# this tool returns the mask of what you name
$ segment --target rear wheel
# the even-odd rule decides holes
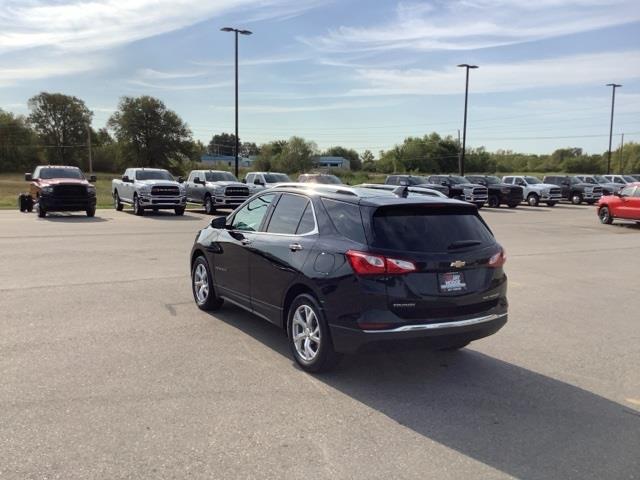
[[[527,202],[529,206],[534,206],[534,207],[539,205],[539,198],[536,194],[532,193],[527,197]]]
[[[583,200],[582,195],[578,193],[574,193],[571,197],[571,200],[572,204],[576,205],[580,205],[581,204]]]
[[[192,267],[192,292],[198,308],[205,311],[213,311],[219,309],[223,304],[223,300],[217,297],[213,288],[213,279],[207,262],[204,256],[200,255],[195,260]]]
[[[605,206],[602,206],[598,211],[598,216],[602,224],[611,224],[613,221],[613,217],[611,216],[609,208]]]
[[[290,307],[288,314],[288,337],[291,351],[297,364],[305,371],[315,373],[329,370],[338,363],[341,356],[334,350],[328,326],[324,318],[321,310],[315,298],[308,294],[301,294],[295,298]]]
[[[120,199],[118,192],[116,191],[113,196],[114,203],[114,207],[116,210],[117,211],[122,211],[123,209],[123,205]]]
[[[499,208],[500,204],[500,201],[498,196],[496,195],[490,195],[488,199],[488,207],[495,208]]]
[[[139,199],[137,195],[135,195],[133,201],[133,208],[134,214],[140,216],[144,215],[144,209],[140,204]]]
[[[215,212],[215,208],[211,195],[207,194],[205,198],[204,203],[205,212],[210,215],[213,215]]]

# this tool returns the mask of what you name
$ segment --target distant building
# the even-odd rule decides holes
[[[312,161],[315,168],[336,168],[350,170],[350,161],[340,156],[317,156],[319,157],[314,157]]]
[[[200,159],[201,163],[209,165],[215,168],[225,167],[229,168],[229,167],[233,168],[235,165],[235,157],[230,155],[212,155],[206,154],[202,155]],[[251,167],[255,159],[246,157],[239,157],[238,161],[239,167],[246,168]]]

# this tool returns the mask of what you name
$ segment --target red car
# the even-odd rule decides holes
[[[636,182],[628,184],[618,193],[611,195],[601,197],[598,203],[597,214],[602,224],[610,224],[616,219],[634,220],[640,224],[640,182]]]

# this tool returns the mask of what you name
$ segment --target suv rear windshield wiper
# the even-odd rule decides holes
[[[450,244],[447,248],[450,250],[463,248],[473,246],[479,245],[483,242],[479,240],[459,240]]]

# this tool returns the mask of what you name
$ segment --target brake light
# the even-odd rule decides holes
[[[495,254],[489,259],[488,266],[492,268],[497,268],[501,267],[505,264],[506,260],[506,253],[504,249],[502,248],[501,247],[499,252]]]
[[[355,273],[359,275],[370,275],[391,274],[393,275],[404,274],[416,271],[416,267],[414,263],[406,260],[396,259],[353,250],[349,250],[346,255]]]

